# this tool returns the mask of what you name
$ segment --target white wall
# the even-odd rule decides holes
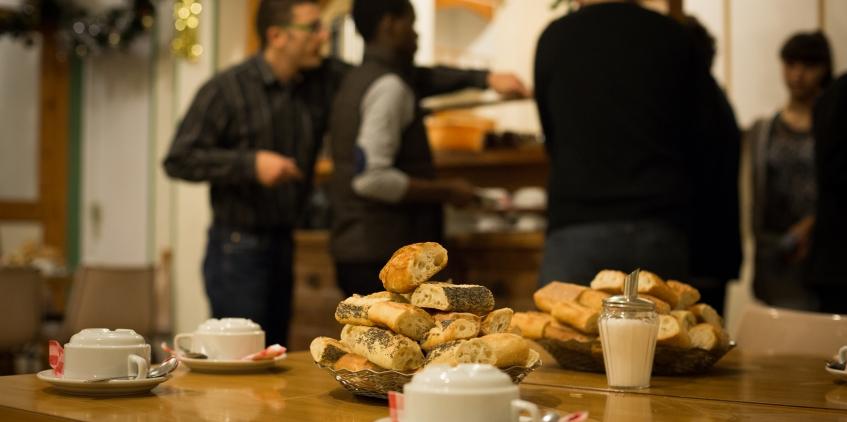
[[[150,42],[148,36],[134,43],[130,51],[122,54],[107,54],[86,59],[83,67],[82,158],[82,251],[82,264],[129,265],[144,265],[153,262],[148,253],[149,229],[148,219],[149,155],[149,130]]]
[[[0,87],[0,201],[36,201],[38,197],[38,155],[40,88],[39,90],[41,45],[40,37],[36,38],[33,47],[26,47],[22,41],[3,36],[0,40]]]
[[[847,69],[847,1],[841,0],[824,0],[823,4],[824,12],[824,28],[832,45],[835,62],[835,68],[838,74],[844,73]]]

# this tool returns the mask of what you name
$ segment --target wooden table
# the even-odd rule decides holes
[[[385,401],[356,397],[345,390],[328,374],[314,365],[306,353],[292,353],[279,370],[247,375],[214,375],[193,373],[181,367],[172,379],[153,390],[152,395],[118,398],[88,398],[62,395],[31,375],[0,377],[0,421],[124,421],[319,421],[370,422],[388,415]],[[656,387],[640,393],[626,394],[611,392],[603,388],[602,375],[543,368],[529,376],[521,388],[521,397],[545,407],[565,411],[588,410],[593,421],[660,421],[757,420],[769,421],[790,420],[847,421],[847,411],[837,409],[842,402],[847,406],[847,385],[839,384],[825,376],[819,362],[808,358],[796,360],[766,359],[755,365],[742,356],[728,356],[713,375],[693,378],[656,378]],[[783,370],[783,376],[762,374]]]

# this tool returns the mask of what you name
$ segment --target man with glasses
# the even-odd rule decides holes
[[[325,129],[329,103],[341,76],[348,66],[321,57],[320,51],[328,36],[320,21],[320,10],[315,0],[262,0],[255,20],[262,47],[258,54],[212,78],[199,91],[178,129],[163,166],[169,176],[193,182],[209,181],[213,215],[203,267],[205,286],[214,318],[241,317],[253,319],[265,329],[267,344],[285,344],[291,311],[293,252],[292,229],[306,203],[313,177],[313,169]]]

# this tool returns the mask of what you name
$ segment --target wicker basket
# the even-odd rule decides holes
[[[686,349],[657,345],[654,358],[653,375],[680,375],[697,374],[706,372],[731,349],[735,347],[735,342],[730,342],[726,348],[709,351],[694,348]],[[548,339],[535,340],[540,345],[553,356],[562,368],[580,371],[605,373],[605,371],[601,346],[599,340],[587,343],[575,341],[563,341]]]
[[[336,370],[331,367],[315,363],[320,367],[326,370],[345,388],[356,395],[382,399],[386,399],[389,391],[402,392],[405,384],[411,381],[414,373],[404,373],[396,371],[383,371],[363,370],[354,372],[347,370]],[[515,366],[501,370],[511,377],[513,383],[518,384],[530,373],[542,365],[539,358],[527,366]]]

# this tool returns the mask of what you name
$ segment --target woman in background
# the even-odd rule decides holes
[[[756,244],[754,284],[755,296],[770,305],[798,309],[817,310],[817,300],[803,285],[802,281],[811,241],[817,193],[814,160],[814,141],[812,133],[812,113],[815,102],[832,79],[832,59],[828,41],[821,32],[795,34],[784,44],[780,52],[784,81],[789,93],[789,101],[772,117],[758,120],[748,133],[746,142],[752,167],[753,202],[752,206],[753,230]]]

